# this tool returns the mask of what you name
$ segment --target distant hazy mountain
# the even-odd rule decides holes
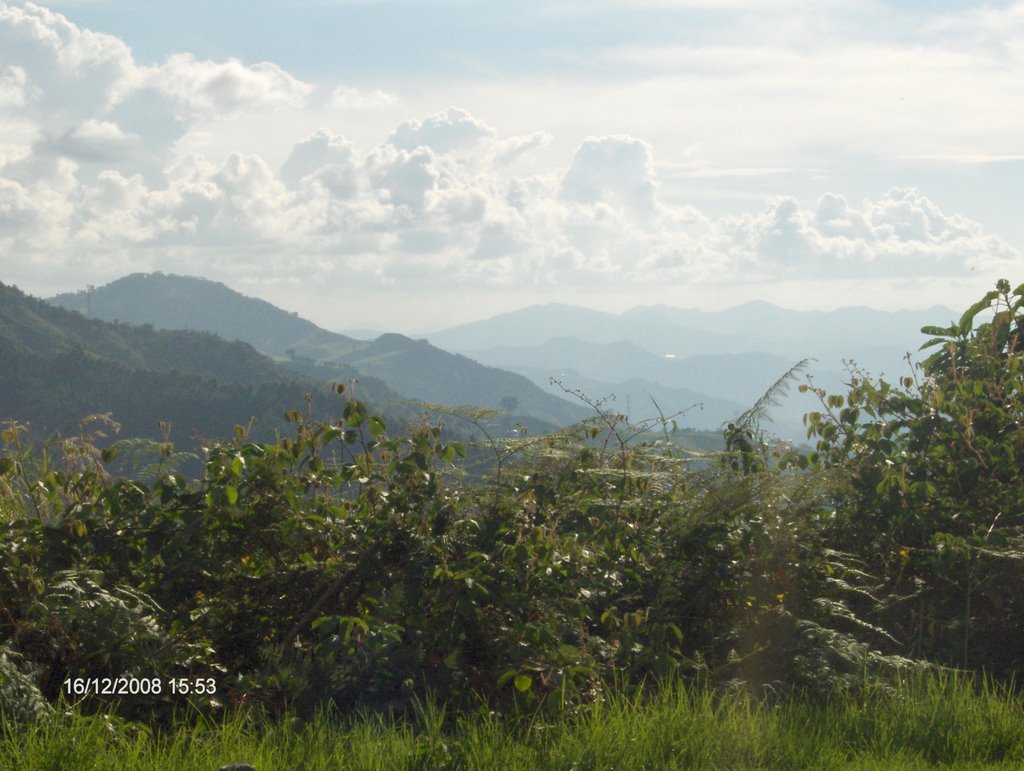
[[[845,392],[849,376],[846,361],[876,376],[883,373],[892,379],[910,372],[904,356],[915,355],[925,339],[919,328],[931,324],[945,324],[956,315],[940,305],[925,310],[888,312],[862,308],[843,308],[832,311],[793,311],[758,301],[713,312],[660,306],[643,307],[616,314],[564,305],[536,306],[429,334],[429,339],[437,345],[466,354],[479,361],[525,374],[542,387],[561,372],[572,371],[594,388],[626,391],[632,401],[646,401],[660,389],[675,389],[698,395],[708,405],[710,397],[746,409],[799,360],[813,359],[805,370],[817,385],[833,393]],[[802,414],[821,407],[814,396],[791,390],[789,397],[771,411],[773,431],[788,438],[803,437]],[[664,391],[659,391],[672,405],[676,404]]]
[[[664,324],[658,320],[629,322],[622,315],[562,304],[547,304],[534,306],[432,333],[426,336],[432,344],[445,349],[464,353],[513,344],[521,346],[538,346],[555,337],[573,338],[588,342],[607,343],[630,340],[652,351],[682,355],[698,353],[748,350],[741,335],[727,335],[711,330]]]
[[[951,309],[938,305],[922,310],[881,311],[862,307],[849,307],[828,311],[798,311],[781,308],[766,302],[755,301],[724,310],[711,312],[658,306],[635,308],[623,314],[624,328],[631,328],[635,323],[640,329],[654,325],[670,328],[697,329],[731,338],[739,336],[745,341],[741,351],[764,351],[795,359],[814,357],[830,368],[837,367],[843,359],[854,360],[862,366],[875,370],[899,367],[902,374],[902,357],[907,353],[915,353],[926,338],[919,331],[924,325],[943,325],[958,317]],[[629,339],[638,340],[634,335],[626,335]]]
[[[670,354],[680,358],[701,354],[769,353],[791,362],[810,357],[818,359],[822,368],[840,370],[843,359],[852,359],[870,370],[903,371],[902,357],[909,352],[915,352],[924,339],[919,330],[923,325],[948,323],[956,315],[949,309],[938,305],[922,311],[879,311],[866,308],[843,308],[832,311],[797,311],[780,308],[765,302],[752,302],[729,309],[712,312],[663,306],[640,307],[618,314],[564,305],[540,305],[428,334],[428,339],[437,346],[490,360],[482,351],[509,345],[536,347],[562,336],[596,344],[627,341],[656,354]]]
[[[629,341],[603,344],[560,337],[530,348],[504,346],[470,353],[476,359],[523,374],[542,387],[557,391],[557,386],[548,385],[553,377],[596,398],[609,394],[617,396],[617,409],[633,418],[652,417],[651,397],[666,413],[685,409],[698,402],[703,404],[702,410],[691,413],[686,424],[699,429],[713,429],[734,418],[754,404],[773,384],[796,364],[797,360],[760,352],[713,354],[678,357],[654,354]],[[819,406],[813,397],[791,388],[787,397],[771,410],[771,431],[794,441],[805,437],[801,417]],[[805,372],[813,376],[815,384],[834,392],[843,392],[844,375],[811,362]]]
[[[478,361],[518,371],[524,367],[546,372],[550,376],[558,377],[561,370],[571,369],[586,377],[609,383],[618,383],[633,379],[641,379],[667,387],[687,390],[699,398],[710,397],[748,406],[759,398],[770,385],[797,362],[768,353],[752,352],[741,354],[704,354],[687,357],[655,354],[630,341],[620,341],[612,343],[594,343],[571,338],[557,337],[530,348],[505,346],[469,352]]]
[[[510,397],[515,405],[514,416],[544,421],[549,428],[570,424],[590,414],[585,408],[544,391],[522,376],[499,370],[398,334],[385,334],[372,341],[361,341],[323,329],[261,300],[246,297],[222,284],[197,278],[158,274],[134,274],[87,292],[59,295],[49,302],[89,313],[95,318],[114,319],[168,329],[204,329],[226,338],[241,340],[306,372],[315,364],[349,368],[387,383],[396,393],[409,399],[447,405],[500,408]]]

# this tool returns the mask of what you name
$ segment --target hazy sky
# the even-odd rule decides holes
[[[799,308],[967,306],[1002,276],[1024,282],[1024,3],[933,0],[523,0],[513,3],[418,0],[184,1],[64,0],[46,5],[0,2],[0,280],[39,296],[105,283],[129,272],[157,270],[210,277],[336,329],[366,326],[417,333],[539,302],[560,301],[616,310],[651,303],[718,308],[757,298]]]

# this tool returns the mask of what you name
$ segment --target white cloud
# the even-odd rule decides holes
[[[637,139],[625,136],[588,138],[576,152],[572,165],[562,181],[562,195],[569,200],[581,203],[594,203],[601,202],[616,203],[636,211],[651,212],[655,204],[655,187],[649,146]]]
[[[767,277],[845,278],[962,275],[979,266],[987,270],[1019,264],[1020,255],[1007,244],[987,233],[977,224],[957,214],[946,214],[916,189],[893,189],[878,201],[865,201],[861,209],[853,209],[842,196],[829,193],[820,198],[814,210],[803,209],[794,198],[775,199],[759,214],[724,219],[717,223],[704,245],[707,250],[731,255],[736,265],[745,265]]]
[[[826,155],[840,145],[863,156],[1018,157],[1024,122],[1024,61],[1009,41],[999,54],[1003,72],[986,53],[937,42],[912,48],[881,42],[787,50],[770,44],[618,49],[604,59],[623,70],[642,64],[644,77],[605,83],[523,84],[490,98],[519,106],[508,136],[478,116],[506,116],[500,109],[429,108],[394,127],[397,97],[389,91],[318,84],[319,104],[312,87],[273,63],[211,62],[181,53],[154,67],[139,67],[122,41],[83,30],[30,2],[18,8],[0,3],[0,248],[19,259],[7,276],[59,275],[81,284],[113,279],[130,267],[242,278],[263,286],[299,285],[313,296],[326,296],[335,287],[425,294],[443,288],[638,293],[736,283],[752,286],[784,281],[948,279],[980,272],[1020,270],[1021,255],[978,223],[937,204],[925,191],[901,187],[867,201],[848,201],[839,188],[818,198],[777,195],[775,180],[808,168],[807,145]],[[752,211],[715,216],[681,197],[668,201],[657,170],[684,168],[703,185],[731,175],[735,182],[756,177],[761,187]],[[258,120],[257,114],[332,116],[294,130],[269,156],[230,134]],[[538,112],[554,116],[571,102],[574,120],[594,123],[594,136],[530,122]],[[339,130],[370,119],[391,122],[375,134],[375,147],[361,148]],[[219,131],[236,145],[189,155],[201,131]],[[999,23],[1017,24],[1015,15],[993,21],[982,13],[974,22],[980,34],[999,36]],[[641,137],[644,126],[667,127],[657,143]]]
[[[28,2],[21,7],[0,3],[0,144],[8,157],[30,152],[63,153],[73,160],[90,165],[90,175],[96,174],[93,164],[124,160],[130,154],[138,164],[146,164],[145,176],[151,180],[160,173],[175,142],[200,121],[232,114],[299,107],[313,88],[270,63],[245,64],[234,59],[223,62],[202,61],[189,54],[173,55],[159,67],[140,67],[126,44],[115,37],[79,28],[63,16]],[[126,174],[133,170],[118,166]]]
[[[111,122],[89,119],[75,126],[59,137],[44,140],[38,148],[36,152],[52,153],[64,156],[80,163],[114,164],[137,157],[141,153],[142,141],[139,136],[126,133],[117,125]]]
[[[496,131],[461,108],[450,107],[444,111],[423,120],[412,120],[401,123],[389,137],[389,142],[397,148],[404,150],[414,150],[419,147],[428,147],[435,152],[441,154],[471,148],[483,139],[493,137]]]
[[[312,135],[296,144],[280,170],[281,179],[295,188],[304,177],[324,185],[334,196],[345,197],[355,193],[358,185],[355,153],[353,145],[342,137],[334,135],[327,129],[320,129]]]
[[[21,108],[25,106],[28,100],[27,87],[27,75],[24,67],[8,65],[0,76],[0,112]]]
[[[511,164],[523,156],[535,150],[545,147],[551,143],[552,137],[548,132],[539,131],[523,136],[511,137],[504,139],[494,139],[492,153],[495,161],[501,164]]]
[[[327,106],[334,109],[357,110],[372,110],[395,106],[398,102],[398,95],[381,89],[363,90],[348,86],[338,86],[333,89]]]
[[[16,106],[38,118],[45,118],[47,127],[58,133],[81,121],[109,108],[137,81],[139,74],[133,62],[129,48],[120,40],[112,36],[80,29],[62,16],[31,3],[16,7],[0,3],[0,69],[8,79],[13,73],[22,95],[22,103]]]
[[[761,212],[714,219],[691,207],[669,206],[658,199],[653,152],[645,142],[628,135],[595,136],[582,141],[563,172],[513,175],[508,160],[547,141],[544,134],[505,138],[465,110],[453,108],[424,120],[403,122],[382,144],[366,153],[326,128],[298,141],[278,173],[257,155],[233,153],[222,164],[188,155],[167,166],[159,181],[109,168],[81,178],[78,163],[102,164],[130,154],[139,139],[111,121],[85,120],[34,154],[0,168],[0,219],[3,243],[38,252],[55,266],[92,261],[113,272],[130,263],[174,270],[192,264],[199,273],[246,274],[254,281],[282,282],[301,267],[318,291],[343,274],[347,286],[429,291],[447,286],[621,288],[780,280],[953,275],[1010,264],[1020,256],[976,223],[942,209],[915,189],[896,189],[879,199],[852,205],[837,193],[826,194],[811,208],[790,197],[775,198]]]
[[[436,157],[429,147],[423,145],[417,146],[411,151],[385,145],[374,152],[368,160],[368,170],[373,186],[381,192],[388,203],[415,213],[421,211],[425,207],[427,193],[437,185],[440,175],[436,162]]]
[[[12,180],[0,178],[0,234],[7,233],[15,234],[29,231],[34,224],[37,214],[35,203],[27,190],[20,184]]]
[[[234,59],[224,62],[200,61],[190,54],[177,54],[172,56],[151,75],[150,82],[190,111],[205,117],[219,116],[236,112],[300,107],[312,91],[312,86],[298,80],[276,65],[265,62],[248,65]]]

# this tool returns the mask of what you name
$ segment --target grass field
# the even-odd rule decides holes
[[[813,769],[1016,768],[1024,766],[1024,706],[1012,689],[950,675],[931,675],[910,678],[893,686],[871,686],[858,695],[840,695],[825,703],[793,698],[776,704],[680,686],[664,688],[649,697],[610,696],[581,712],[545,721],[519,722],[487,714],[456,718],[437,705],[420,706],[415,721],[395,724],[375,717],[343,722],[324,716],[309,722],[295,720],[264,724],[252,715],[237,714],[222,722],[179,727],[157,736],[144,727],[68,711],[31,727],[4,725],[0,756],[5,769],[215,769],[227,763],[248,763],[259,769],[614,769],[717,768]]]

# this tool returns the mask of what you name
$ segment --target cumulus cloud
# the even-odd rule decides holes
[[[440,177],[435,155],[430,148],[422,145],[409,150],[385,146],[374,152],[368,160],[368,170],[372,184],[388,202],[413,212],[422,211],[425,206],[427,194],[436,187]]]
[[[389,141],[394,147],[404,150],[414,150],[419,147],[427,147],[440,154],[471,148],[483,139],[493,137],[496,133],[494,129],[474,117],[464,110],[456,107],[450,107],[444,111],[423,120],[411,120],[401,123],[389,137]]]
[[[386,287],[411,292],[452,287],[566,287],[615,291],[727,282],[960,275],[1019,263],[1020,255],[977,223],[943,208],[921,191],[901,187],[875,200],[851,202],[836,192],[823,195],[815,204],[781,196],[750,213],[717,218],[661,200],[653,147],[633,135],[615,134],[588,137],[553,166],[527,172],[519,159],[551,143],[547,132],[508,136],[459,107],[399,123],[376,147],[361,148],[331,127],[298,137],[276,169],[257,153],[229,152],[224,159],[183,154],[181,138],[223,115],[294,109],[306,103],[312,88],[275,65],[202,61],[183,53],[154,68],[139,67],[118,39],[80,30],[62,17],[31,5],[0,7],[0,248],[27,264],[88,283],[114,278],[129,269],[161,269],[279,285],[301,275],[313,291],[339,283],[364,290]],[[387,93],[338,88],[332,93],[333,106],[360,109],[395,104]]]
[[[336,109],[359,110],[370,110],[391,107],[398,103],[398,95],[381,89],[363,90],[348,86],[337,86],[332,91],[328,106]]]
[[[165,162],[175,142],[193,126],[216,117],[252,111],[288,109],[302,105],[313,88],[271,63],[246,64],[234,59],[224,62],[202,61],[187,53],[172,56],[156,68],[137,65],[127,45],[116,37],[79,28],[63,16],[29,2],[17,7],[0,2],[0,127],[0,144],[15,148],[14,156],[36,151],[46,154],[61,153],[75,162],[92,164],[124,159],[127,153],[148,164],[145,176],[152,180],[162,157]]]
[[[324,185],[332,194],[344,197],[355,193],[358,184],[354,146],[343,137],[335,135],[329,129],[320,129],[312,135],[296,144],[279,172],[282,180],[295,188],[302,180],[308,177]]]
[[[37,212],[36,205],[28,191],[20,184],[12,180],[0,178],[0,234],[4,233],[13,234],[27,231],[34,223]]]
[[[428,290],[449,285],[510,286],[639,287],[729,281],[958,275],[976,267],[988,269],[1020,258],[1010,247],[961,215],[946,212],[916,189],[894,189],[880,199],[854,205],[838,194],[824,194],[813,207],[788,197],[774,199],[760,212],[711,220],[658,202],[650,149],[633,137],[594,137],[583,142],[563,175],[508,176],[507,166],[492,154],[479,164],[463,164],[422,144],[409,151],[388,141],[364,153],[343,137],[323,129],[297,142],[278,173],[257,155],[233,154],[219,165],[192,155],[167,168],[165,184],[151,187],[142,176],[103,171],[91,184],[77,181],[74,162],[60,156],[44,166],[37,156],[10,166],[11,176],[0,172],[0,238],[53,248],[55,238],[77,255],[123,249],[126,260],[148,259],[151,267],[195,264],[197,272],[245,270],[251,279],[283,280],[300,266],[323,283],[337,275],[363,286]],[[114,125],[92,125],[82,133],[100,147],[123,137]]]
[[[859,209],[852,207],[842,196],[832,193],[824,194],[813,209],[802,208],[795,199],[787,197],[772,200],[763,212],[718,221],[705,243],[711,251],[729,253],[737,263],[772,276],[801,275],[810,278],[840,278],[961,275],[975,267],[1008,266],[1020,257],[1008,244],[984,232],[980,225],[955,213],[947,214],[915,188],[895,188],[877,201],[865,201]]]
[[[37,151],[61,155],[78,162],[108,164],[131,160],[139,155],[143,143],[139,136],[126,133],[115,123],[90,119],[71,128],[59,137],[45,140],[38,145]]]
[[[280,109],[301,106],[312,91],[312,86],[298,80],[276,65],[265,62],[248,65],[234,59],[224,62],[200,61],[190,54],[176,54],[149,76],[148,82],[171,97],[186,110],[205,117],[220,116],[248,110]]]
[[[538,131],[525,136],[510,137],[505,139],[497,139],[493,142],[492,153],[495,161],[502,164],[511,164],[521,157],[533,151],[549,145],[553,137],[549,132]]]
[[[45,119],[48,126],[59,131],[107,109],[139,81],[141,73],[134,63],[128,46],[115,37],[80,29],[61,15],[30,3],[17,7],[0,3],[0,67],[9,92],[13,85],[18,95],[13,106]]]
[[[655,188],[649,147],[640,140],[625,135],[595,138],[588,138],[576,152],[572,165],[562,181],[562,195],[569,200],[581,203],[614,202],[637,211],[652,211],[655,203]]]
[[[26,105],[28,99],[27,88],[27,75],[25,69],[19,66],[8,65],[0,77],[0,111],[22,108]]]

